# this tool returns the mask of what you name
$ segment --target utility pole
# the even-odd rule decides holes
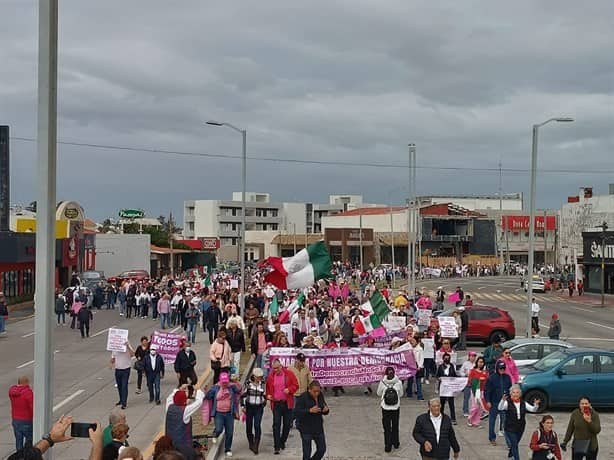
[[[545,209],[544,211],[544,223],[543,230],[544,250],[544,268],[547,268],[547,213]]]
[[[296,233],[296,223],[293,223],[293,242],[294,256],[297,252],[297,248]]]
[[[500,222],[503,223],[502,204],[502,164],[500,159],[499,164],[499,202],[500,218]],[[503,246],[503,239],[501,234],[501,237],[495,239],[499,242],[500,256],[501,266],[505,274],[507,272],[507,268],[505,264]],[[500,226],[503,227],[503,225]]]
[[[359,244],[360,256],[359,254],[360,267],[361,271],[362,271],[364,267],[363,262],[363,254],[362,223],[362,214],[359,214],[359,234],[360,232],[359,239]],[[360,208],[359,211],[360,213]]]
[[[601,247],[601,307],[605,307],[605,253],[606,245],[605,247],[606,239],[606,232],[608,228],[608,224],[604,221],[601,225],[597,226],[602,230],[601,236],[602,238]]]
[[[170,271],[170,275],[173,280],[174,278],[174,257],[173,234],[174,229],[173,225],[173,221],[172,210],[169,215],[169,238],[170,260],[169,265]]]
[[[390,219],[391,241],[391,252],[392,274],[392,286],[394,289],[395,283],[395,264],[394,243],[394,236],[393,215],[392,206],[390,206]]]
[[[408,226],[408,257],[409,293],[410,299],[415,299],[415,254],[416,232],[416,218],[415,214],[416,210],[415,183],[415,172],[416,150],[415,144],[409,144],[409,183],[408,181],[409,189],[408,212],[409,217]]]

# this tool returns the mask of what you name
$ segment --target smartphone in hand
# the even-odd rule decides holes
[[[96,428],[96,423],[85,423],[73,422],[71,425],[71,437],[76,438],[89,438],[89,430],[91,427],[94,431]]]

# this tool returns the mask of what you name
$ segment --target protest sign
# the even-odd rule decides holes
[[[402,331],[391,332],[381,337],[374,337],[374,343],[371,348],[389,348],[392,343],[392,338],[398,337],[405,340],[407,336],[407,330],[400,330]],[[369,336],[365,335],[358,338],[358,343],[361,345],[365,343],[368,337]]]
[[[402,330],[406,327],[406,316],[400,316],[388,315],[386,319],[383,321],[383,325],[387,332],[394,332]]]
[[[129,331],[124,329],[109,328],[108,332],[107,343],[106,347],[107,351],[125,352],[127,348],[126,343],[128,340]]]
[[[467,384],[467,377],[441,377],[440,381],[439,394],[442,397],[453,397],[462,392]]]
[[[292,324],[287,323],[285,324],[280,325],[280,330],[285,333],[286,337],[287,337],[290,344],[293,345],[294,343],[294,336],[292,326]]]
[[[458,292],[454,292],[448,296],[448,302],[452,303],[461,302],[460,295]]]
[[[417,321],[418,326],[424,326],[428,327],[430,324],[432,315],[432,311],[428,309],[421,309],[419,310],[418,311],[418,323]]]
[[[230,288],[233,289],[238,289],[239,287],[239,280],[233,279],[231,280],[230,281]]]
[[[387,350],[379,348],[361,348],[311,349],[271,348],[270,362],[278,358],[282,365],[288,367],[292,365],[296,354],[300,351],[306,355],[306,363],[311,371],[313,378],[318,380],[325,387],[338,386],[352,386],[376,382],[382,379],[386,367],[390,366],[394,368],[396,376],[403,380],[415,375],[416,371],[416,364],[413,352],[408,343],[394,350]]]
[[[441,337],[452,338],[458,338],[458,330],[456,324],[455,318],[451,316],[440,316],[436,319],[438,319]]]
[[[441,275],[442,269],[424,267],[422,270],[424,276],[433,277],[440,277]]]
[[[182,336],[167,332],[159,331],[155,331],[152,337],[151,344],[157,345],[158,349],[157,348],[158,353],[163,359],[165,364],[174,364],[177,353],[181,350],[181,344]]]

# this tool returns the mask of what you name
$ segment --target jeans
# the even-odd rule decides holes
[[[240,372],[240,367],[241,351],[237,351],[239,352],[233,352],[232,355],[232,359],[231,364],[234,364],[235,370],[236,368],[235,373],[238,375]]]
[[[463,404],[462,411],[464,415],[469,413],[469,403],[471,395],[471,388],[472,387],[468,386],[463,389]]]
[[[65,312],[55,314],[57,315],[57,324],[59,325],[60,323],[65,324]]]
[[[18,451],[26,445],[32,445],[33,435],[33,423],[30,421],[13,420],[12,424],[14,432],[16,445],[16,450]]]
[[[156,402],[160,401],[160,385],[161,377],[159,373],[154,374],[146,375],[147,379],[147,385],[149,392],[149,401],[151,402],[155,400]]]
[[[251,435],[256,440],[260,440],[262,432],[261,428],[261,424],[264,410],[264,406],[256,406],[247,404],[246,407],[246,432],[249,440]]]
[[[504,418],[504,412],[500,412],[497,408],[497,404],[492,404],[489,410],[489,441],[493,441],[496,440],[496,430],[495,426],[498,415],[500,419],[500,424],[503,424]],[[507,438],[506,441],[507,443]]]
[[[188,341],[190,341],[195,344],[196,330],[197,323],[192,323],[191,321],[188,325]]]
[[[425,399],[423,398],[422,385],[421,378],[415,377],[410,377],[407,382],[406,394],[408,397],[412,397],[413,386],[415,381],[416,391],[416,395],[418,400]]]
[[[385,449],[388,453],[393,447],[399,447],[399,423],[400,409],[394,410],[386,410],[382,409],[382,421],[384,432],[384,437]]]
[[[522,433],[510,432],[506,431],[505,434],[506,441],[508,442],[509,452],[509,456],[515,460],[520,460],[519,447],[519,443],[522,437]]]
[[[213,344],[213,342],[217,337],[218,326],[216,323],[212,323],[208,322],[206,326],[209,336],[209,340],[210,344]]]
[[[232,412],[217,412],[214,419],[214,436],[217,437],[223,432],[225,433],[224,448],[224,452],[229,452],[232,450],[232,446],[234,430],[234,418]]]
[[[260,368],[262,368],[263,356],[263,354],[256,354],[255,363],[255,367]]]
[[[326,445],[325,436],[324,432],[315,434],[301,433],[302,445],[303,456],[302,457],[303,460],[320,460],[323,458],[326,451]],[[316,445],[316,451],[314,455],[311,455],[312,447],[312,440]]]
[[[290,430],[292,417],[292,410],[290,409],[285,401],[274,401],[273,420],[273,426],[274,448],[275,450],[279,450],[283,445],[285,448],[285,444],[288,438]]]
[[[125,315],[126,313],[126,300],[120,300],[120,315]]]
[[[144,370],[137,370],[137,390],[141,390],[142,386],[143,377],[144,373]]]
[[[161,329],[165,329],[166,326],[170,327],[169,316],[169,314],[167,313],[160,313],[160,319]]]
[[[128,385],[130,373],[130,368],[125,369],[115,369],[115,377],[117,385],[119,396],[119,401],[121,406],[127,406],[128,389]]]
[[[446,402],[448,403],[450,411],[450,416],[452,421],[455,421],[456,419],[454,400],[454,397],[441,397],[440,395],[441,412],[443,415]]]

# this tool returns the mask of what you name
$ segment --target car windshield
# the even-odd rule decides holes
[[[557,365],[569,356],[568,354],[561,351],[556,351],[546,356],[537,362],[533,365],[537,370],[544,371],[552,368]]]

